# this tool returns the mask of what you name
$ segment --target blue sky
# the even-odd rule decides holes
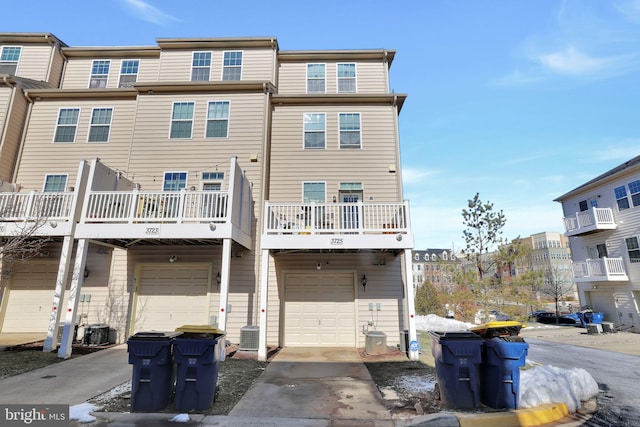
[[[55,4],[41,0],[25,0],[26,12],[0,14],[0,32],[51,32],[71,46],[132,45],[155,45],[155,38],[277,36],[281,50],[385,48],[398,51],[390,72],[392,90],[409,95],[399,118],[405,198],[410,200],[416,249],[463,247],[461,211],[476,192],[506,214],[505,237],[512,238],[544,231],[563,231],[561,207],[553,199],[640,153],[640,0],[395,0],[326,0],[322,2],[274,1],[111,0],[104,2],[69,0]]]

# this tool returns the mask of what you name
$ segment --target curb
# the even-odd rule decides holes
[[[568,415],[569,411],[565,403],[557,404],[544,404],[538,407],[529,409],[518,409],[507,412],[503,412],[476,414],[457,414],[460,427],[511,427],[515,426],[526,427],[531,427],[538,426],[558,421]]]

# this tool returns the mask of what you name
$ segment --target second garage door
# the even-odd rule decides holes
[[[355,346],[355,313],[354,290],[354,276],[350,273],[326,273],[322,272],[313,274],[305,273],[289,273],[285,275],[285,312],[284,316],[285,328],[285,346],[319,346],[327,347],[331,346],[348,347]]]
[[[136,306],[134,315],[135,323],[135,332],[152,330],[165,331],[173,331],[177,327],[184,325],[200,325],[209,324],[210,297],[209,293],[210,273],[210,266],[206,264],[181,263],[168,265],[164,264],[145,264],[140,267],[140,283],[138,287]]]

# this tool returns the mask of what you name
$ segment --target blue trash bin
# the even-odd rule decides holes
[[[485,340],[482,347],[482,363],[480,369],[480,394],[482,403],[492,408],[501,409],[517,409],[519,404],[520,367],[524,366],[529,345],[521,337],[504,337]]]
[[[155,412],[163,410],[170,402],[174,376],[174,368],[171,351],[172,342],[175,337],[181,334],[176,332],[152,332],[139,332],[127,339],[129,359],[129,364],[133,365],[132,373],[131,412]]]
[[[473,332],[441,332],[431,331],[432,354],[435,360],[437,381],[439,389],[441,402],[447,407],[453,409],[475,409],[479,407],[480,401],[479,370],[481,359],[482,338]]]
[[[212,406],[215,400],[219,363],[223,357],[225,349],[224,335],[220,334],[196,333],[185,333],[183,337],[174,339],[174,359],[176,366],[175,409],[179,411],[205,410]]]

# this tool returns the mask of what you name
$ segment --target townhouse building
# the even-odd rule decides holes
[[[428,249],[424,250],[416,250],[412,251],[413,260],[412,267],[413,273],[414,291],[427,280],[437,289],[442,292],[448,293],[452,293],[457,285],[455,281],[455,273],[462,270],[462,259],[457,256],[455,252],[449,249]]]
[[[589,305],[594,311],[603,312],[605,321],[613,322],[618,328],[639,332],[640,270],[640,210],[640,155],[602,174],[554,200],[562,204],[566,232],[571,250],[573,275],[576,283],[581,306]]]
[[[18,266],[2,281],[1,332],[44,332],[46,351],[58,346],[57,325],[64,323],[58,356],[69,357],[76,323],[104,323],[117,332],[119,342],[142,330],[172,330],[184,324],[213,324],[226,332],[226,338],[256,352],[265,361],[269,346],[365,347],[367,327],[386,333],[389,345],[397,345],[404,329],[416,340],[411,267],[413,241],[408,204],[402,193],[398,116],[407,95],[392,92],[388,74],[396,52],[384,49],[356,50],[284,51],[275,37],[160,39],[152,46],[74,47],[47,33],[0,33],[0,177],[4,183],[0,197],[0,234],[8,238],[35,224],[35,235],[50,238],[46,251]],[[375,325],[369,325],[371,306],[378,310]]]

